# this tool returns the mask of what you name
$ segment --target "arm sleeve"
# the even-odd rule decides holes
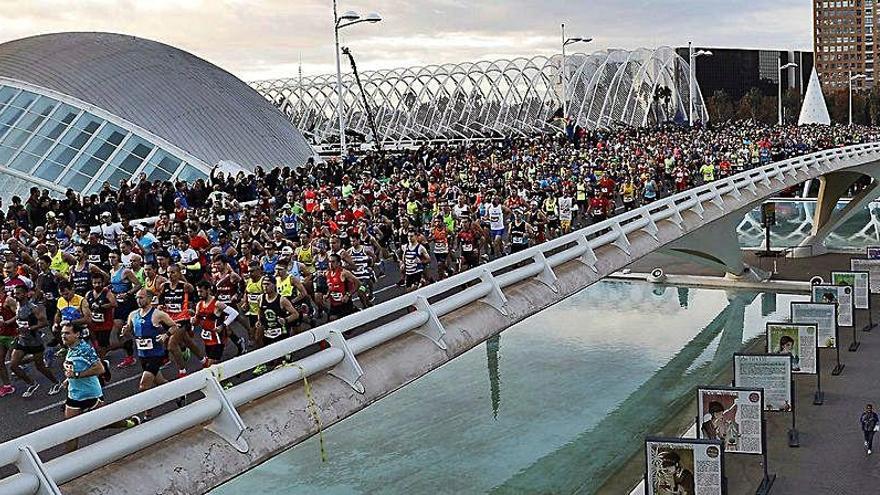
[[[224,325],[228,327],[238,317],[239,313],[236,309],[228,305],[224,308],[223,313],[225,316]]]

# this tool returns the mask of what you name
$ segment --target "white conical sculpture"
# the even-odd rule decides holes
[[[798,125],[815,124],[819,124],[830,125],[831,122],[816,70],[813,67],[798,121]]]

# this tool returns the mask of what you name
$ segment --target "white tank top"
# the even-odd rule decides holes
[[[488,210],[488,216],[491,230],[500,230],[504,228],[503,210],[501,205],[496,206],[489,206]]]

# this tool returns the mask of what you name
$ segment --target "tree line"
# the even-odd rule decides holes
[[[769,96],[764,94],[757,88],[752,88],[736,102],[723,90],[717,90],[709,97],[705,101],[710,120],[716,122],[723,122],[732,120],[751,119],[768,124],[776,124],[778,117],[778,102],[776,94]],[[874,125],[880,124],[880,87],[875,87],[870,90],[853,91],[853,124]],[[832,123],[846,124],[848,120],[848,91],[833,91],[824,96]],[[790,88],[782,94],[785,123],[796,123],[800,113],[803,97],[796,88]]]

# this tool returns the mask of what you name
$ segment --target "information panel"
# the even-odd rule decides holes
[[[814,285],[812,288],[812,302],[833,303],[837,304],[837,322],[839,326],[850,327],[854,325],[853,316],[853,289],[849,286],[825,285]]]
[[[855,309],[869,309],[869,299],[870,295],[869,286],[869,273],[865,271],[831,271],[831,284],[841,286],[849,286],[853,288],[853,305]]]
[[[763,390],[755,388],[707,387],[699,387],[698,392],[698,415],[700,423],[697,438],[722,441],[725,453],[762,454],[762,436]]]
[[[791,356],[785,355],[759,354],[734,354],[734,382],[737,387],[760,388],[764,389],[764,410],[773,411],[790,412],[792,408]]]
[[[869,284],[870,292],[876,294],[880,294],[880,259],[851,258],[850,263],[852,271],[867,271],[869,274]]]
[[[866,258],[874,260],[880,260],[880,246],[866,246]]]
[[[817,329],[818,347],[833,348],[837,346],[837,320],[836,316],[837,306],[832,303],[792,302],[790,306],[791,308],[791,319],[793,323],[811,323],[817,325]]]
[[[693,439],[647,437],[646,441],[645,494],[650,495],[723,495],[723,445],[720,441]]]
[[[766,323],[767,354],[787,354],[791,355],[792,374],[814,374],[818,371],[817,324],[791,323]]]

